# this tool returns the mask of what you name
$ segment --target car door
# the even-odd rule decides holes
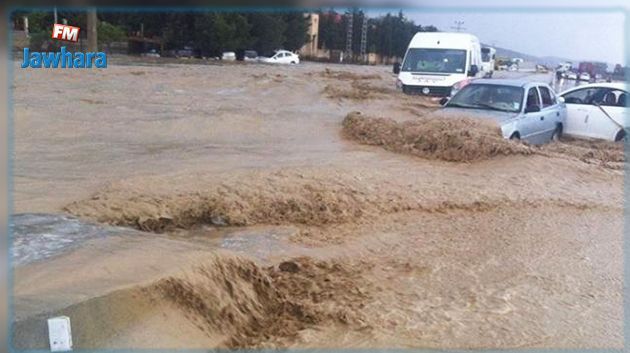
[[[557,127],[558,122],[561,117],[560,107],[548,86],[540,85],[538,88],[540,93],[542,106],[541,111],[541,129],[542,127],[541,138],[546,139],[546,140],[551,139]]]
[[[627,92],[617,89],[603,88],[598,93],[592,103],[590,118],[588,124],[588,130],[590,137],[599,138],[609,140],[618,140],[622,135],[617,134],[623,134],[624,127],[628,125],[626,115],[627,111],[626,102]]]
[[[288,59],[287,54],[288,53],[282,52],[281,52],[278,54],[279,58],[278,62],[284,64],[286,64]]]
[[[533,144],[539,144],[544,142],[540,135],[541,131],[543,131],[541,117],[541,102],[539,93],[537,88],[534,86],[528,89],[526,94],[523,118],[521,119],[519,128],[521,139]]]
[[[594,107],[591,103],[594,98],[598,95],[598,90],[601,88],[592,87],[573,90],[563,94],[562,97],[564,98],[567,111],[566,122],[564,132],[568,135],[572,135],[580,137],[591,137],[589,130],[589,121]]]

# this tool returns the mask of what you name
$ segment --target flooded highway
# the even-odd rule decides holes
[[[15,94],[15,214],[13,218],[15,274],[15,338],[19,348],[44,349],[49,345],[41,323],[50,315],[68,315],[72,320],[77,349],[255,347],[521,348],[622,347],[623,159],[618,148],[562,141],[541,147],[519,146],[519,154],[489,146],[512,147],[512,142],[503,139],[470,141],[470,131],[437,125],[430,133],[444,143],[431,145],[426,158],[407,153],[426,145],[413,128],[440,107],[435,101],[400,94],[390,67],[306,63],[286,68],[267,65],[111,65],[106,72],[17,71]],[[370,144],[347,134],[343,120],[356,111],[385,127],[381,130],[365,125],[377,142]],[[497,77],[523,78],[550,83],[553,75],[522,72],[496,72]],[[409,122],[401,148],[388,150],[383,142],[394,140],[400,131],[386,127]],[[70,108],[58,103],[68,86],[79,96]],[[479,158],[448,162],[445,150]],[[560,91],[576,82],[559,82]]]

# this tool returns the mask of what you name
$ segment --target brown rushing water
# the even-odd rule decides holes
[[[620,347],[622,343],[622,170],[607,157],[620,152],[614,145],[567,142],[542,148],[541,153],[497,157],[469,163],[428,160],[361,144],[341,136],[341,122],[351,110],[405,122],[436,109],[430,102],[397,94],[389,67],[327,66],[314,63],[285,68],[263,65],[116,65],[116,61],[105,71],[15,70],[15,140],[14,195],[16,212],[67,212],[87,220],[158,231],[162,234],[130,233],[89,240],[54,257],[15,268],[16,341],[20,347],[47,347],[40,322],[53,312],[71,315],[77,348],[258,347],[398,347],[485,348],[532,347]],[[69,104],[63,97],[77,97]]]

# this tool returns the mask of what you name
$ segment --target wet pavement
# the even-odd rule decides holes
[[[14,266],[24,265],[57,256],[79,247],[82,243],[94,239],[123,235],[129,235],[155,237],[154,233],[147,233],[124,227],[116,227],[103,224],[91,223],[64,214],[24,213],[14,215],[11,222],[12,244],[11,250],[12,262]],[[201,226],[192,230],[178,231],[167,234],[169,238],[198,244],[205,248],[230,250],[239,253],[247,254],[262,262],[292,254],[300,253],[304,248],[287,241],[297,230],[293,227],[262,226],[241,228]]]
[[[11,224],[12,245],[11,250],[12,263],[14,266],[23,265],[59,255],[69,250],[77,247],[82,243],[88,240],[119,234],[127,229],[86,222],[70,216],[59,214],[27,213],[12,215]]]
[[[497,71],[493,74],[493,78],[498,79],[521,79],[529,81],[534,81],[548,83],[554,90],[557,94],[574,87],[588,84],[591,82],[563,78],[558,80],[553,72],[545,73],[538,73],[531,71]]]

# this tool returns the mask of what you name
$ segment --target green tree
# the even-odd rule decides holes
[[[99,21],[97,29],[98,33],[98,39],[99,47],[102,47],[104,44],[108,50],[112,50],[110,49],[111,43],[116,42],[124,41],[126,39],[126,35],[125,31],[122,27],[113,25],[107,22],[103,21]]]
[[[164,43],[165,49],[180,49],[186,45],[190,45],[194,43],[194,37],[195,27],[194,25],[195,13],[175,12],[176,13],[169,14],[166,22],[163,26],[163,31],[162,36]]]
[[[264,55],[269,55],[274,50],[282,48],[286,39],[284,35],[287,28],[287,25],[282,14],[260,13],[252,13],[247,17],[252,26],[250,32],[253,39],[253,48]]]
[[[250,33],[251,26],[244,15],[237,13],[206,13],[197,15],[194,22],[195,34],[195,47],[200,50],[201,54],[205,56],[218,56],[224,51],[234,51],[247,48],[251,45],[252,39]]]
[[[319,11],[320,18],[319,23],[319,41],[318,46],[321,48],[325,48],[331,50],[345,50],[345,44],[347,20],[346,17],[338,13],[332,9],[325,11]]]
[[[308,17],[301,13],[297,12],[293,12],[285,15],[286,28],[284,32],[285,41],[284,46],[285,49],[293,51],[300,49],[309,39],[308,34],[309,26]]]

